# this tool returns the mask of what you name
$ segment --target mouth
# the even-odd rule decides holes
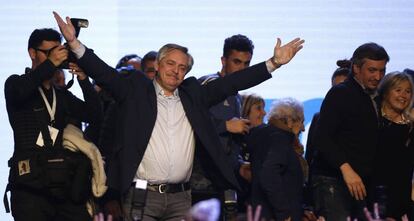
[[[174,80],[178,80],[178,76],[176,75],[170,74],[168,75],[167,76],[167,77]]]
[[[399,98],[396,100],[399,104],[404,105],[406,105],[408,102],[409,101],[405,98]]]

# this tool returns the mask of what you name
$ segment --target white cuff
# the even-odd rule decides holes
[[[84,54],[86,50],[86,48],[79,40],[79,47],[72,49],[71,49],[72,51],[75,55],[77,59],[80,59]]]

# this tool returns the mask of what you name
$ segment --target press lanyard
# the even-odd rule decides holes
[[[52,97],[52,108],[50,105],[45,95],[43,90],[39,86],[38,89],[43,99],[46,106],[48,112],[50,116],[50,121],[53,125],[54,124],[56,109],[56,97],[55,90],[52,85],[53,96]]]

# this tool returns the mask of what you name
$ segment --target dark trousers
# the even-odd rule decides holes
[[[11,190],[11,204],[12,214],[15,221],[28,221],[26,220],[35,221],[91,221],[92,217],[88,213],[86,206],[86,203],[76,204],[69,200],[63,201],[57,201],[52,198],[44,196],[44,195],[37,193],[30,192],[29,190],[17,189]]]
[[[134,221],[132,215],[140,213],[137,211],[132,211],[138,209],[142,209],[143,215],[142,220],[147,221],[163,220],[164,221],[180,221],[184,219],[186,215],[189,211],[191,207],[191,190],[181,192],[173,193],[163,193],[148,191],[147,194],[144,208],[135,208],[131,207],[132,203],[133,193],[134,187],[131,187],[126,196],[122,200],[122,204],[124,216],[124,221]]]
[[[332,177],[321,176],[319,175],[314,175],[312,179],[312,186],[314,205],[314,209],[318,216],[322,216],[328,221],[346,221],[348,217],[356,218],[359,220],[366,220],[365,216],[363,212],[363,208],[367,206],[366,200],[356,200],[351,196],[347,187],[345,183],[340,179]]]

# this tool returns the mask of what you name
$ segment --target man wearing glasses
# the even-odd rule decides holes
[[[53,77],[59,65],[68,58],[68,50],[61,43],[61,35],[54,29],[35,29],[29,38],[28,47],[29,55],[32,61],[32,67],[27,69],[24,75],[12,75],[5,81],[5,97],[9,121],[13,130],[15,143],[13,157],[9,160],[10,172],[8,188],[11,192],[12,215],[16,221],[25,220],[41,221],[68,220],[91,220],[86,208],[86,198],[75,202],[71,190],[74,181],[70,175],[61,179],[69,181],[61,185],[51,184],[51,180],[57,181],[60,180],[50,175],[50,170],[46,170],[42,163],[46,162],[45,158],[56,152],[61,154],[59,159],[65,159],[70,153],[62,148],[62,139],[63,131],[67,124],[74,119],[78,122],[96,123],[102,117],[99,99],[87,77],[76,65],[70,64],[73,73],[77,75],[79,83],[83,92],[85,102],[77,98],[67,90],[53,86]],[[62,177],[67,172],[71,175],[73,167],[67,170],[62,169],[57,175]],[[5,209],[8,210],[8,202]]]

